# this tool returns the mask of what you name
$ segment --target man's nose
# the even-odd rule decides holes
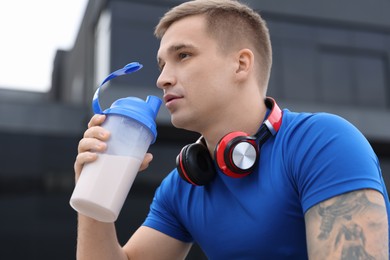
[[[172,69],[167,68],[167,66],[164,66],[164,67],[161,71],[156,83],[157,87],[161,89],[165,89],[172,86],[176,84],[176,79],[172,70]]]

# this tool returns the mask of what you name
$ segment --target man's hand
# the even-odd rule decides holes
[[[81,173],[84,164],[89,163],[95,161],[98,157],[98,153],[104,152],[107,146],[106,142],[110,136],[110,132],[104,129],[101,125],[105,121],[106,117],[105,115],[94,115],[88,124],[88,129],[84,132],[84,136],[80,141],[78,147],[78,154],[74,166],[75,173],[75,177],[76,181],[77,181]],[[144,158],[139,170],[141,171],[146,169],[153,158],[152,154],[147,153]]]

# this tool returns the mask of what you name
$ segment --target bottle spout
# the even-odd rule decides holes
[[[155,119],[156,119],[158,112],[160,108],[162,102],[161,99],[155,96],[149,95],[151,96],[147,96],[146,103],[149,105],[153,112],[154,118]]]

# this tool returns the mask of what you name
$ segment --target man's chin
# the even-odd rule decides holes
[[[180,119],[176,117],[171,115],[171,122],[174,127],[177,128],[186,130],[193,131],[192,129],[194,124],[194,122],[189,120],[180,120]]]

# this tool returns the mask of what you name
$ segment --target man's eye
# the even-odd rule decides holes
[[[190,54],[186,53],[179,53],[178,55],[180,59],[182,59],[186,58],[190,56]]]
[[[166,64],[162,64],[158,66],[160,73],[162,71],[165,65]]]

